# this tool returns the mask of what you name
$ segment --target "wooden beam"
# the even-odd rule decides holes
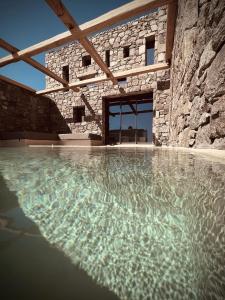
[[[141,110],[139,111],[135,112],[137,111],[123,112],[114,112],[116,113],[109,112],[109,115],[115,116],[117,115],[121,115],[119,114],[124,115],[136,114],[134,115],[141,113],[146,113],[153,112],[153,110]]]
[[[53,11],[69,30],[73,35],[77,34],[77,37],[81,36],[81,31],[74,19],[69,12],[62,2],[59,0],[45,0],[45,1],[50,7]]]
[[[50,88],[42,90],[37,91],[36,94],[42,95],[51,93],[55,92],[64,91],[67,89],[63,86],[62,85],[52,88]]]
[[[90,54],[93,59],[98,65],[101,69],[112,82],[113,84],[117,84],[117,80],[114,77],[112,72],[111,71],[104,62],[101,57],[96,50],[91,42],[85,37],[80,39],[79,40],[79,41],[86,51]]]
[[[166,57],[166,62],[170,63],[171,62],[173,46],[175,29],[177,12],[177,0],[173,0],[172,2],[168,4],[167,13],[167,23],[166,42],[166,52],[165,59]]]
[[[138,75],[150,72],[155,72],[160,70],[164,70],[169,68],[169,65],[166,63],[157,63],[159,64],[155,64],[141,67],[123,71],[120,71],[113,73],[113,76],[118,79],[120,78]],[[90,84],[98,83],[109,80],[109,79],[106,75],[102,75],[104,76],[101,76],[89,79],[79,81],[72,83],[69,84],[70,88],[72,86],[82,86]]]
[[[113,76],[118,79],[119,78],[127,77],[132,76],[159,71],[161,70],[165,70],[169,68],[169,64],[165,63],[157,63],[159,64],[150,65],[137,68],[123,71],[120,71],[113,73]],[[68,84],[70,88],[75,87],[81,87],[88,84],[91,84],[103,82],[109,80],[109,79],[105,74],[104,76],[100,76],[95,78],[88,79]],[[42,90],[37,92],[37,94],[46,94],[59,91],[64,91],[67,89],[66,88],[62,86],[60,87],[53,88]]]
[[[105,97],[112,100],[113,98],[113,102],[108,103],[110,107],[112,106],[116,106],[120,105],[121,99],[122,99],[123,106],[124,104],[129,105],[129,103],[136,103],[136,100],[135,95],[131,98],[133,99],[128,99],[129,98],[129,94],[128,94],[125,96],[128,100],[123,100],[124,96],[122,97],[119,96],[121,95],[114,95],[110,97]],[[152,102],[152,99],[145,99],[146,90],[141,92],[136,92],[134,93],[144,98],[142,100],[138,99],[137,98],[138,104],[140,104]],[[146,91],[149,92],[149,90]]]
[[[93,84],[102,82],[110,79],[105,76],[107,75],[102,75],[104,76],[101,76],[89,79],[77,81],[73,83],[70,83],[69,85],[70,89],[72,87],[81,87],[85,86],[89,84]],[[63,91],[67,90],[66,89],[63,85],[53,88],[46,89],[38,91],[37,94],[46,94],[54,92]]]
[[[80,28],[85,35],[101,30],[106,27],[111,26],[119,22],[135,16],[144,12],[148,10],[154,9],[165,5],[169,3],[172,0],[136,0],[128,3],[120,7],[110,11],[97,18],[94,19],[81,25]]]
[[[61,34],[59,34],[49,39],[43,41],[24,49],[17,52],[13,54],[11,54],[2,58],[0,58],[0,67],[4,66],[10,63],[16,62],[20,60],[22,60],[23,57],[27,57],[36,55],[48,50],[61,46],[66,43],[72,42],[74,39],[73,35],[69,32],[68,31]]]
[[[68,87],[68,82],[64,79],[60,77],[56,74],[51,71],[35,60],[29,57],[26,57],[22,58],[23,61],[29,64],[46,75],[47,75],[52,78],[64,85]],[[0,39],[0,47],[12,53],[13,54],[19,51],[19,49],[13,46],[4,40],[2,39]],[[79,90],[77,87],[74,91],[79,92]]]
[[[133,113],[136,115],[137,114],[136,110],[133,105],[134,104],[130,104],[129,102],[130,109],[131,108]]]
[[[76,85],[74,86],[81,86],[79,87],[85,86],[89,84],[101,83],[101,82],[109,80],[109,78],[105,75],[101,75],[103,76],[100,76],[88,79],[77,81],[73,83],[70,84],[70,87],[72,84],[72,86]]]
[[[16,81],[2,75],[0,75],[0,80],[1,80],[14,85],[21,88],[25,89],[31,92],[36,92],[35,89],[32,88]]]
[[[123,71],[121,71],[114,73],[114,75],[116,78],[120,78],[132,76],[138,75],[151,72],[155,72],[160,70],[164,70],[169,68],[169,65],[166,63],[160,63],[156,64],[140,67]]]
[[[0,38],[0,47],[13,54],[19,51],[19,49],[13,46],[4,40]]]
[[[80,43],[102,70],[111,80],[113,84],[117,84],[117,80],[114,78],[112,73],[96,50],[93,45],[88,39],[88,38],[84,36],[82,38],[82,32],[80,28],[76,22],[62,2],[59,0],[45,0],[55,13],[61,20],[64,24],[70,31],[74,35],[79,37],[78,39]]]
[[[172,0],[136,0],[131,2],[109,12],[97,18],[85,23],[80,25],[80,29],[85,37],[87,35],[103,29],[104,28],[115,24],[128,18],[133,17],[144,12],[144,11],[152,9],[168,4]],[[79,37],[69,31],[67,31],[51,38],[31,46],[25,49],[21,50],[16,53],[4,57],[0,59],[0,66],[2,66],[22,59],[22,57],[27,57],[35,55],[40,53],[60,46],[66,43],[68,43]]]
[[[79,92],[81,90],[77,87],[69,87],[69,89],[73,90],[75,92]]]

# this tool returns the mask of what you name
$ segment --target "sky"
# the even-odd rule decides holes
[[[66,31],[68,30],[53,12],[44,0],[0,0],[0,37],[17,48],[22,49]],[[63,0],[64,4],[68,9],[79,25],[83,23],[99,16],[111,10],[131,1],[129,0]],[[22,61],[5,66],[0,69],[0,74],[27,85],[37,90],[44,89],[45,87],[45,75]],[[32,57],[44,65],[44,53]],[[8,52],[0,48],[0,57],[3,57],[9,54]]]

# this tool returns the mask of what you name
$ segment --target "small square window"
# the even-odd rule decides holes
[[[125,58],[130,56],[130,50],[129,46],[127,46],[123,48],[123,57]]]
[[[63,66],[62,71],[62,75],[63,79],[67,81],[68,83],[69,81],[69,66],[67,65],[65,66]]]
[[[105,53],[105,58],[106,64],[109,68],[110,66],[110,50],[106,50]]]
[[[87,56],[83,56],[82,59],[82,66],[87,66],[91,65],[91,56],[89,55],[85,55]]]
[[[125,77],[123,78],[121,78],[117,79],[118,83],[119,86],[122,87],[126,86],[127,82],[127,78]]]
[[[83,120],[84,115],[85,117],[85,106],[76,106],[78,107],[73,107],[73,117],[74,123],[81,123]]]
[[[149,37],[147,38],[146,39],[146,65],[149,65],[154,64],[154,60],[155,48],[155,38],[153,37]]]

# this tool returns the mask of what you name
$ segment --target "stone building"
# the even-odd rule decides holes
[[[68,125],[72,133],[89,133],[101,135],[104,144],[119,142],[152,142],[152,138],[156,144],[167,144],[169,128],[169,69],[130,77],[120,78],[117,86],[108,80],[97,84],[92,84],[82,87],[82,92],[76,93],[72,91],[58,92],[50,94]],[[95,48],[113,73],[156,63],[165,62],[165,43],[167,15],[166,8],[163,7],[137,19],[95,35],[90,38]],[[74,42],[58,49],[53,50],[46,54],[46,66],[55,73],[67,79],[71,82],[93,78],[103,75],[103,72],[78,42]],[[47,88],[57,87],[58,83],[51,78],[47,78]],[[143,131],[148,131],[148,137],[142,136]],[[66,132],[59,126],[58,133]],[[117,131],[118,136],[114,137]]]
[[[167,6],[162,7],[134,20],[88,37],[105,63],[113,73],[124,72],[148,65],[161,64],[167,67],[158,71],[132,76],[120,76],[118,84],[114,85],[110,80],[101,80],[104,73],[78,42],[74,42],[46,53],[46,66],[55,73],[71,83],[78,82],[82,87],[79,92],[69,91],[59,91],[49,94],[44,98],[34,91],[23,90],[1,80],[0,85],[0,140],[4,132],[23,131],[48,133],[53,134],[73,133],[80,136],[91,134],[97,138],[101,138],[103,144],[124,143],[128,142],[139,143],[152,142],[156,145],[178,146],[199,148],[203,147],[225,149],[225,0],[178,0],[175,30],[171,61],[166,65],[165,57],[167,21]],[[60,83],[51,78],[46,77],[46,88],[59,88]],[[85,84],[85,79],[100,80],[99,83]]]

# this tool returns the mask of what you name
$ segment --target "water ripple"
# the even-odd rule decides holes
[[[186,153],[162,150],[141,150],[137,151],[125,150],[46,150],[40,151],[34,150],[1,151],[0,170],[10,189],[16,192],[21,206],[26,215],[36,223],[44,237],[68,256],[74,264],[78,265],[83,269],[99,284],[106,286],[122,299],[225,299],[225,166],[198,158]]]

